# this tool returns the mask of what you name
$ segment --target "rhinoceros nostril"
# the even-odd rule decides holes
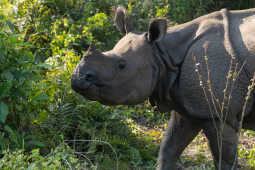
[[[96,80],[94,79],[96,79],[94,74],[92,73],[86,73],[85,76],[85,80],[89,82],[92,82]]]

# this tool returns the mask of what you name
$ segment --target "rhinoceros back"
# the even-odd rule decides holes
[[[235,125],[241,112],[247,92],[247,88],[249,84],[250,74],[254,72],[255,56],[255,29],[255,24],[251,24],[251,22],[242,22],[248,17],[255,19],[255,10],[242,11],[232,13],[231,11],[222,10],[210,15],[202,17],[199,21],[199,25],[195,33],[195,42],[190,47],[187,52],[181,69],[179,90],[177,95],[188,114],[201,118],[219,117],[219,114],[228,114],[229,120],[231,124]],[[227,77],[232,80],[235,68],[237,71],[242,70],[238,78],[233,84],[233,81],[227,81]],[[252,106],[253,98],[248,104],[247,109],[247,114]],[[221,111],[224,95],[225,97],[223,113]],[[241,66],[246,59],[249,65]],[[229,95],[232,97],[229,103],[228,102]]]

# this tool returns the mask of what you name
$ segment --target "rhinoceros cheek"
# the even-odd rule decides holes
[[[94,87],[92,87],[93,85],[91,87],[85,90],[82,90],[78,92],[78,93],[84,97],[86,99],[94,101],[99,101],[101,100],[99,95],[99,91],[98,88]]]
[[[135,89],[133,89],[129,94],[125,95],[117,101],[119,104],[130,105],[134,105],[142,103],[145,99],[145,97],[140,96],[137,90]]]

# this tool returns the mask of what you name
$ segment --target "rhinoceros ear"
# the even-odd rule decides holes
[[[128,16],[126,10],[123,6],[118,6],[116,10],[114,8],[115,13],[114,17],[114,21],[116,25],[120,32],[123,32],[121,33],[126,34],[132,31],[133,29],[132,23],[130,18]]]
[[[167,29],[167,20],[165,19],[152,19],[149,26],[148,35],[148,39],[150,42],[159,41],[165,36]]]

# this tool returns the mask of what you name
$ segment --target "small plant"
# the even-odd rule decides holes
[[[80,169],[88,167],[89,163],[86,159],[78,159],[74,151],[70,149],[71,148],[65,145],[61,145],[57,147],[46,156],[44,157],[40,155],[39,149],[35,149],[33,150],[29,153],[24,152],[24,150],[8,151],[7,149],[4,153],[4,157],[0,160],[0,168],[4,170],[15,169],[34,169],[36,170],[47,169],[53,170],[57,169],[61,170],[76,169]]]

